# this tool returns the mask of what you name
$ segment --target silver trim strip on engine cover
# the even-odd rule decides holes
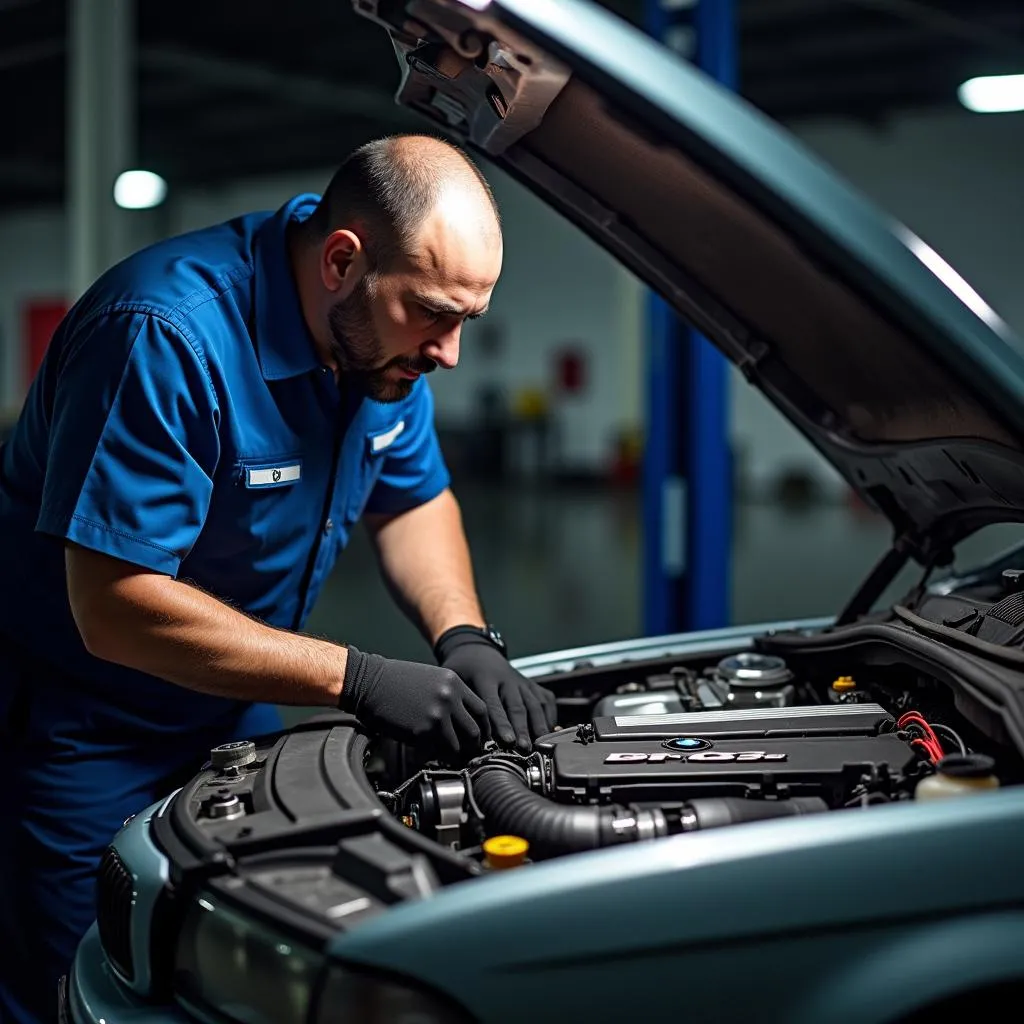
[[[614,720],[616,727],[641,727],[656,728],[660,726],[699,726],[703,723],[764,720],[768,719],[808,718],[857,715],[890,717],[888,712],[880,705],[873,703],[858,703],[849,705],[735,709],[655,715],[616,716]]]

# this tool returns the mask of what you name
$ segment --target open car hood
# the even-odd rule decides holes
[[[1024,347],[976,293],[922,241],[855,194],[773,122],[638,30],[584,0],[354,0],[356,9],[389,29],[404,73],[397,99],[491,160],[577,224],[706,335],[824,454],[862,498],[893,522],[898,548],[926,563],[945,560],[952,544],[992,522],[1024,520]]]

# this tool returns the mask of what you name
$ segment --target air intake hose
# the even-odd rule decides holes
[[[568,806],[557,804],[530,789],[525,775],[519,767],[506,761],[492,761],[477,768],[473,774],[473,794],[480,811],[484,816],[489,834],[513,834],[528,840],[535,855],[542,858],[668,835],[670,830],[664,813],[658,808],[641,810],[622,806]],[[679,822],[670,831],[693,831],[750,821],[823,812],[829,810],[827,804],[817,796],[781,800],[757,800],[741,798],[708,798],[691,800],[681,807]]]
[[[507,762],[489,762],[473,773],[473,795],[485,819],[489,834],[513,834],[528,840],[538,858],[576,852],[668,834],[664,816],[659,810],[636,811],[620,806],[565,806],[554,803],[544,796],[529,789],[525,775],[519,768]]]
[[[718,798],[705,798],[692,800],[683,806],[680,816],[682,831],[702,830],[721,826],[788,816],[796,816],[823,812],[829,809],[825,801],[817,797],[797,797],[781,800],[764,800],[730,797]]]

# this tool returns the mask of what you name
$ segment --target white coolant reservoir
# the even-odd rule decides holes
[[[993,774],[994,762],[992,758],[979,754],[949,754],[937,763],[935,774],[922,779],[915,788],[915,800],[925,800],[969,795],[998,788],[1000,780]]]

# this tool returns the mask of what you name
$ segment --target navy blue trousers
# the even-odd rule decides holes
[[[85,688],[24,657],[0,654],[0,949],[0,1023],[39,1024],[56,1020],[58,977],[67,972],[79,941],[95,917],[95,874],[101,854],[125,820],[184,783],[202,765],[213,745],[278,731],[282,725],[276,709],[268,705],[240,704],[214,722],[202,721],[188,729],[149,729],[86,696]]]

